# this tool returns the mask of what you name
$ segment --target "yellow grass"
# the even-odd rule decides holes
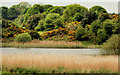
[[[111,56],[113,55],[107,56],[103,56],[99,55],[95,56],[85,55],[64,55],[60,54],[62,55],[54,54],[16,54],[12,55],[8,54],[3,54],[2,59],[2,67],[6,67],[10,69],[11,68],[15,67],[24,68],[38,68],[44,70],[57,69],[57,67],[64,67],[64,69],[65,71],[70,70],[79,70],[81,69],[82,71],[87,70],[87,71],[94,70],[104,69],[112,71],[118,72],[118,56]]]

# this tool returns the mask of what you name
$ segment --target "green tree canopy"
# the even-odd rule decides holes
[[[45,30],[51,30],[55,28],[57,28],[55,27],[59,25],[60,24],[57,25],[57,23],[60,23],[61,26],[60,18],[59,20],[60,16],[60,15],[56,13],[51,13],[47,15],[45,20],[44,25]]]
[[[8,19],[11,20],[15,20],[13,19],[18,18],[16,17],[21,14],[20,13],[16,8],[17,7],[13,6],[9,8],[8,11]]]
[[[107,40],[108,39],[108,35],[104,29],[98,29],[97,34],[97,38],[96,42],[99,44],[101,44]]]
[[[76,41],[77,40],[83,40],[82,37],[84,34],[85,36],[85,29],[81,26],[79,26],[76,31],[75,34]]]
[[[102,21],[101,22],[107,19],[109,19],[109,14],[107,13],[100,13],[98,16],[98,20]]]
[[[42,13],[43,13],[43,6],[39,4],[34,4],[32,8],[31,6],[27,11],[25,15],[24,22],[26,22],[29,16],[31,16],[35,14]]]
[[[120,23],[116,23],[114,28],[113,31],[114,34],[120,34]]]
[[[107,13],[106,9],[100,6],[96,6],[98,5],[91,7],[89,10],[89,12],[94,12],[98,15],[100,14],[98,13],[104,12],[102,13]]]
[[[105,29],[107,34],[112,35],[113,33],[113,31],[111,30],[113,30],[116,23],[114,23],[114,20],[110,20],[108,19],[104,21],[103,20],[102,26],[103,24],[103,29]]]
[[[49,13],[57,13],[61,15],[63,14],[64,8],[63,6],[55,6],[51,11],[50,9]]]
[[[38,23],[37,27],[35,27],[35,30],[38,31],[43,31],[44,29],[43,24],[44,26],[44,21],[42,20],[41,19]]]
[[[32,5],[27,2],[21,2],[17,5],[20,5],[22,7],[29,7],[27,8],[32,7],[30,6]]]
[[[92,23],[91,22],[90,31],[91,35],[93,33],[97,35],[98,28],[99,30],[101,26],[101,21],[97,20],[95,21]]]
[[[2,18],[3,18],[7,19],[8,15],[8,7],[3,6],[1,7],[2,11],[2,16],[1,14]]]
[[[19,26],[22,25],[24,18],[25,15],[19,15],[16,19],[15,17],[14,23],[15,21],[15,24]]]
[[[34,29],[38,24],[39,20],[41,20],[45,18],[46,14],[42,13],[44,14],[39,14],[41,13],[30,16],[24,25],[25,27],[31,30],[35,30]]]
[[[82,18],[81,24],[84,29],[87,23],[88,25],[89,23],[89,19],[88,18],[84,18],[83,20]]]
[[[31,5],[29,3],[25,2],[22,2],[17,5],[14,5],[8,9],[8,19],[13,20],[16,18],[17,18],[17,16],[24,14],[26,11]]]
[[[63,15],[66,21],[68,18],[68,20],[72,18],[73,18],[76,13],[81,13],[82,15],[89,10],[85,7],[78,4],[73,4],[66,6],[66,9],[64,10],[64,14]]]
[[[74,20],[72,21],[78,21],[79,22],[84,18],[83,15],[79,14],[81,13],[76,13],[72,19]]]
[[[45,12],[51,7],[53,7],[53,5],[49,4],[45,4],[47,5],[43,5],[44,10],[42,11]]]
[[[96,15],[95,11],[89,11],[87,16],[89,20],[89,23],[92,23],[93,21],[97,20],[97,13]]]

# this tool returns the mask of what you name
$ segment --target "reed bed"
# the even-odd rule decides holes
[[[97,45],[94,45],[89,43],[85,44],[81,42],[75,41],[71,42],[61,41],[45,41],[33,40],[30,42],[24,42],[26,43],[18,42],[14,42],[2,43],[2,47],[10,47],[23,48],[98,48],[101,46]]]
[[[2,55],[2,67],[5,68],[9,69],[14,68],[27,68],[25,69],[33,68],[41,70],[43,72],[48,72],[52,70],[57,70],[59,66],[60,67],[64,67],[64,71],[67,72],[72,72],[72,70],[76,70],[77,73],[77,70],[81,70],[79,71],[84,72],[86,70],[88,72],[90,72],[92,70],[101,70],[99,69],[110,70],[112,72],[118,72],[118,56],[114,56],[110,55],[109,56],[93,55],[68,55],[52,54],[14,54],[10,55],[12,54],[6,54],[6,53]]]

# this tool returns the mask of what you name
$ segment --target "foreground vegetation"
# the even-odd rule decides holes
[[[102,51],[100,51],[104,54],[108,54],[113,55],[111,54],[116,55],[120,55],[120,35],[111,35],[113,36],[109,38],[106,43],[104,43],[102,47]]]
[[[17,73],[22,74],[34,74],[32,75],[36,74],[40,74],[49,73],[53,75],[59,73],[64,73],[62,74],[69,73],[73,73],[73,74],[74,75],[74,73],[112,73],[116,73],[116,75],[117,75],[117,73],[117,72],[109,70],[102,69],[96,70],[83,70],[85,71],[79,70],[74,70],[76,69],[68,70],[64,71],[64,67],[59,67],[55,70],[56,69],[51,70],[43,71],[35,69],[32,68],[32,69],[18,68],[11,69],[10,71],[3,71],[2,74],[10,74],[8,75],[13,74],[19,74]]]
[[[87,55],[70,55],[48,54],[47,56],[44,54],[16,54],[12,55],[8,54],[3,54],[2,59],[2,71],[8,73],[118,73],[118,56],[105,56],[97,55],[93,56]]]

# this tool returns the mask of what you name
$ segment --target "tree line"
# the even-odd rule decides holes
[[[13,34],[12,37],[14,37],[14,34],[18,35],[18,34],[23,33],[25,32],[21,30],[23,30],[30,31],[38,33],[39,31],[43,31],[43,32],[55,30],[61,28],[67,29],[69,31],[75,31],[75,35],[73,34],[72,34],[68,36],[72,36],[76,39],[74,40],[85,41],[90,41],[93,43],[101,44],[107,40],[111,35],[116,34],[120,34],[120,27],[118,19],[119,18],[118,14],[112,13],[108,13],[105,8],[104,8],[101,6],[94,6],[89,9],[85,7],[78,4],[72,4],[65,6],[54,6],[50,4],[44,4],[46,5],[38,4],[34,4],[33,6],[27,2],[22,2],[9,8],[5,6],[0,7],[0,8],[2,11],[1,18],[3,33],[5,36],[3,35],[4,39],[8,33]],[[19,28],[17,32],[13,31],[14,28],[10,30],[11,24],[15,26],[13,27]],[[15,34],[18,32],[19,30],[19,33],[17,34]],[[34,35],[33,33],[32,35]]]

